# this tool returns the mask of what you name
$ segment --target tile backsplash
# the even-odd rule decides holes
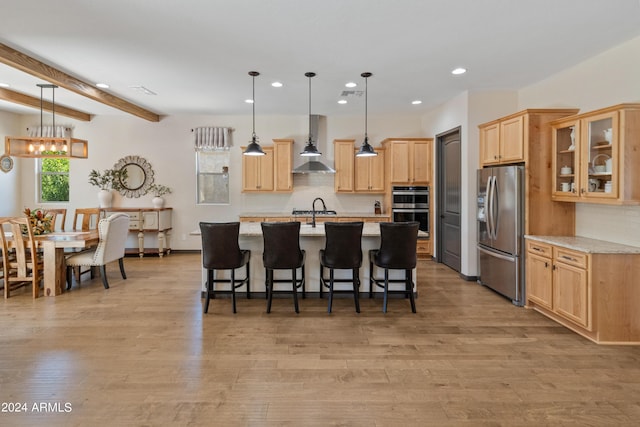
[[[640,246],[640,206],[616,206],[589,204],[577,204],[576,209],[576,235],[591,238],[635,246]]]

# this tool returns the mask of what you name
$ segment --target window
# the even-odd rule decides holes
[[[197,204],[229,204],[229,150],[221,150],[219,151],[196,151],[197,173]]]
[[[39,191],[39,196],[40,202],[65,202],[69,201],[69,159],[63,158],[43,158],[37,160]]]

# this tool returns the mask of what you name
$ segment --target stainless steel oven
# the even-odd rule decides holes
[[[416,221],[420,223],[419,229],[430,234],[429,223],[430,191],[428,186],[394,186],[392,192],[392,214],[394,222],[399,222]]]

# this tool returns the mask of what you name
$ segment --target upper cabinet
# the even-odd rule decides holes
[[[357,157],[355,155],[358,149],[354,150],[355,164],[354,173],[355,191],[358,192],[384,193],[385,175],[385,150],[382,148],[376,148],[377,156]]]
[[[522,112],[505,118],[485,124],[480,126],[480,160],[481,166],[508,163],[525,162],[525,124],[526,112]]]
[[[276,139],[273,146],[262,146],[265,156],[242,156],[242,192],[293,192],[293,183],[292,166],[293,160],[292,153],[293,139]],[[243,152],[247,147],[241,147]]]
[[[552,196],[554,200],[611,204],[640,204],[640,174],[634,166],[640,163],[640,104],[621,104],[552,122],[553,153],[552,164]]]
[[[433,138],[409,138],[405,139],[395,138],[384,139],[382,145],[387,149],[389,182],[393,184],[416,185],[428,185],[431,181],[432,148]]]
[[[336,193],[384,193],[385,175],[384,165],[385,151],[383,148],[376,147],[377,156],[365,157],[356,157],[355,154],[358,150],[355,146],[355,139],[349,139],[347,140],[334,140],[334,160],[336,172],[334,179],[334,187]]]

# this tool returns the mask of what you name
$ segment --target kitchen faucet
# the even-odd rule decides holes
[[[312,227],[315,228],[316,226],[316,213],[315,204],[318,200],[322,203],[323,211],[326,212],[327,210],[324,200],[322,198],[318,197],[313,200],[312,205]]]

